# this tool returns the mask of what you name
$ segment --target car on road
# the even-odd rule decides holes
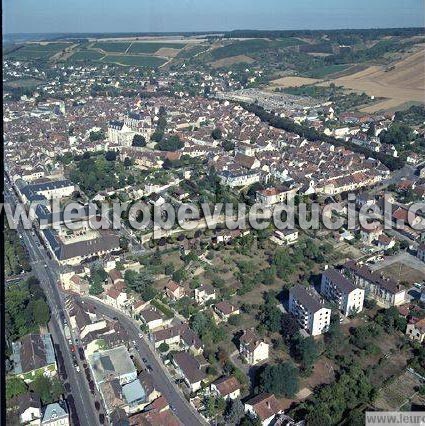
[[[142,360],[145,364],[148,362],[147,359],[143,357]]]
[[[147,364],[146,363],[146,367],[149,372],[153,371],[152,370],[152,369],[151,365]]]
[[[420,283],[414,283],[414,286],[419,289],[421,289],[422,288],[422,284]]]
[[[77,372],[80,372],[80,368],[78,364],[77,365],[75,368]]]
[[[79,346],[78,351],[80,359],[80,360],[84,360],[85,358],[84,352],[82,348],[80,347]]]
[[[141,333],[138,334],[139,338],[143,339],[141,338],[143,338],[143,334]]]

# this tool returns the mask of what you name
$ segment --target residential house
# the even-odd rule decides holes
[[[292,188],[282,187],[272,187],[262,190],[256,191],[256,201],[267,206],[271,206],[279,203],[283,203],[295,197],[299,187]]]
[[[210,388],[210,392],[214,394],[227,400],[239,398],[241,394],[241,386],[238,380],[233,376],[224,376],[211,383]]]
[[[107,326],[107,321],[103,318],[97,316],[96,311],[92,307],[92,306],[86,303],[82,304],[74,299],[70,299],[71,303],[67,301],[67,305],[70,321],[70,325],[76,334],[77,333],[80,339],[84,339],[88,334],[96,331],[105,329]]]
[[[177,418],[170,409],[170,407],[164,396],[160,396],[149,404],[142,413],[140,413],[130,416],[128,420],[129,422],[129,426],[138,426],[142,425],[151,426],[181,426],[181,422]]]
[[[128,300],[127,292],[122,289],[123,288],[117,287],[111,287],[111,288],[107,290],[104,296],[104,302],[109,305],[117,309],[123,310],[125,307]]]
[[[240,314],[240,309],[234,306],[230,303],[226,301],[222,301],[215,304],[214,309],[214,310],[218,317],[220,321],[228,321],[229,317],[233,315],[237,315]]]
[[[299,234],[298,230],[294,229],[284,229],[282,230],[275,230],[273,234],[270,238],[273,242],[281,246],[284,245],[290,245],[295,244],[298,240]]]
[[[165,285],[164,290],[165,293],[168,298],[174,301],[180,299],[185,296],[185,290],[183,286],[181,286],[174,281],[173,280],[169,280]]]
[[[189,328],[188,324],[182,324],[156,331],[149,334],[149,340],[153,342],[156,349],[163,343],[169,345],[171,349],[178,350],[182,349],[191,351],[195,355],[200,355],[203,351],[203,344],[199,337],[193,330]]]
[[[19,341],[12,343],[14,369],[14,373],[28,383],[32,382],[35,376],[41,373],[47,377],[51,377],[57,374],[57,367],[53,343],[50,334],[28,334]]]
[[[258,337],[252,330],[248,329],[249,330],[245,330],[239,340],[239,351],[241,356],[246,360],[249,365],[255,365],[259,363],[268,359],[269,355],[269,346],[263,339]]]
[[[391,238],[384,234],[381,234],[376,241],[377,247],[385,251],[391,249],[395,244],[395,240],[392,238]]]
[[[90,286],[88,281],[84,278],[76,274],[74,274],[68,281],[66,286],[64,286],[64,290],[68,290],[69,291],[74,292],[80,295],[88,295],[89,293],[89,288]]]
[[[30,392],[20,395],[16,398],[16,404],[19,410],[20,416],[20,420],[21,424],[38,425],[40,424],[41,416],[41,409],[42,407],[40,399],[38,395],[32,392]]]
[[[383,229],[381,225],[373,228],[362,228],[360,231],[361,241],[367,244],[371,245],[373,241],[377,240],[383,233]]]
[[[193,355],[188,352],[178,352],[173,355],[173,363],[182,377],[184,381],[191,391],[192,392],[196,392],[201,388],[201,384],[204,379],[206,379],[207,375],[202,369],[201,365],[197,359]]]
[[[262,426],[266,426],[270,425],[279,414],[284,413],[276,397],[272,394],[265,393],[261,393],[245,402],[244,407],[246,413],[250,413],[258,418],[261,422]]]
[[[322,274],[321,287],[320,291],[323,296],[337,305],[340,310],[345,316],[349,316],[351,314],[361,312],[363,308],[364,296],[364,290],[357,287],[340,272],[333,268],[330,268],[325,270]]]
[[[111,269],[108,273],[108,278],[110,283],[114,286],[124,286],[125,282],[122,274],[121,271],[118,270],[114,268],[115,269]]]
[[[421,344],[424,340],[425,336],[425,318],[418,321],[411,320],[407,325],[406,331],[405,335],[406,334],[410,339],[419,341]]]
[[[313,336],[321,334],[327,330],[330,323],[331,309],[326,308],[324,305],[324,301],[315,293],[313,288],[304,286],[297,284],[289,290],[289,310],[291,314],[295,316],[301,328],[305,330]]]
[[[60,401],[49,404],[43,408],[43,413],[42,417],[41,426],[70,426],[70,417],[66,405],[65,401]]]
[[[159,328],[164,326],[166,322],[165,322],[163,317],[159,311],[156,309],[151,307],[144,310],[140,311],[139,316],[140,320],[148,327],[149,331],[151,331]]]
[[[194,294],[196,302],[201,305],[205,304],[206,302],[210,300],[214,300],[216,298],[216,294],[215,289],[212,285],[208,284],[202,284],[202,285],[194,290]]]
[[[120,384],[123,385],[137,379],[137,372],[125,346],[118,346],[118,347],[106,350],[101,350],[90,355],[87,358],[94,379],[97,386],[106,381],[108,381],[112,378],[117,379]]]

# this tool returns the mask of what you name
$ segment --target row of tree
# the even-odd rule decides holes
[[[400,168],[404,166],[403,160],[378,152],[374,152],[367,148],[351,143],[342,141],[330,136],[324,134],[311,127],[302,124],[298,124],[288,118],[280,117],[268,112],[262,107],[258,105],[241,103],[241,106],[248,111],[253,113],[263,121],[268,122],[271,126],[282,129],[289,132],[295,133],[311,141],[321,141],[329,143],[335,146],[342,146],[349,149],[354,152],[365,155],[365,157],[372,157],[380,161],[392,171]]]

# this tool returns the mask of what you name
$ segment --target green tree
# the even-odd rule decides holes
[[[297,343],[295,345],[295,351],[296,357],[302,365],[303,370],[309,371],[313,366],[317,359],[319,355],[318,347],[313,337],[311,336],[304,338],[298,335]]]
[[[244,416],[245,413],[244,406],[240,400],[240,399],[236,398],[231,400],[226,409],[224,418],[226,423],[226,424],[233,425],[238,425],[240,421]]]
[[[132,146],[137,147],[142,147],[146,146],[146,141],[145,137],[139,134],[135,134],[133,137],[132,142]]]
[[[296,366],[288,362],[277,364],[278,365],[267,365],[266,367],[260,376],[260,387],[261,391],[276,394],[274,395],[292,397],[297,393],[299,387],[298,370]]]
[[[319,404],[313,409],[312,409],[306,417],[306,426],[330,426],[333,424],[330,416],[329,411],[325,404]]]
[[[57,377],[50,378],[39,373],[35,378],[29,385],[30,389],[39,395],[41,400],[44,405],[57,401],[61,395],[64,391],[61,383]]]
[[[35,300],[32,306],[33,312],[33,316],[35,324],[42,326],[46,325],[49,322],[50,318],[50,312],[49,307],[46,302],[42,299]]]
[[[282,314],[281,319],[281,333],[286,343],[289,344],[294,337],[296,336],[300,329],[297,320],[291,314],[285,313],[287,314]]]
[[[163,353],[168,352],[170,348],[168,344],[164,342],[163,342],[159,345],[158,350]]]
[[[262,424],[261,420],[250,412],[248,412],[242,419],[240,423],[240,426],[261,426]]]
[[[216,128],[212,131],[211,135],[214,140],[218,140],[222,138],[222,133],[221,129],[217,128]]]
[[[117,157],[117,152],[115,151],[107,151],[105,154],[105,159],[108,161],[116,161]]]
[[[177,135],[173,135],[165,139],[164,138],[159,141],[157,145],[157,149],[164,151],[176,151],[182,148],[183,148],[184,144]]]
[[[10,377],[6,379],[5,383],[6,387],[6,399],[8,400],[16,396],[18,396],[26,393],[28,390],[27,386],[23,379],[15,376],[14,377]]]

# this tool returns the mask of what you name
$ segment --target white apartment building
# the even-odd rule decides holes
[[[321,334],[327,330],[330,323],[331,309],[325,308],[323,299],[311,288],[308,288],[301,285],[296,285],[289,290],[289,310],[291,314],[295,316],[301,328],[305,330],[313,336]]]
[[[335,303],[343,314],[346,316],[357,312],[361,312],[363,308],[364,296],[364,290],[357,287],[341,273],[333,268],[331,268],[324,271],[322,274],[320,293],[327,299]]]

